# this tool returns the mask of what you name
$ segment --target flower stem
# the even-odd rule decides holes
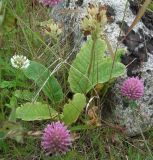
[[[97,33],[95,33],[95,36],[92,36],[93,42],[91,51],[90,56],[91,54],[90,61],[87,73],[88,77],[90,76],[92,66],[94,66],[94,62],[93,58],[94,60],[95,48],[97,40]]]

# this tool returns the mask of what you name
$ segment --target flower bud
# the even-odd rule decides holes
[[[104,27],[107,22],[106,11],[106,7],[101,5],[97,6],[92,4],[89,4],[89,6],[87,10],[88,13],[87,14],[82,20],[82,25],[81,23],[82,29],[82,30],[85,36],[86,36],[95,32],[100,32],[102,31]]]
[[[55,23],[51,20],[50,20],[46,22],[43,22],[39,25],[42,27],[45,34],[46,35],[48,35],[52,37],[53,38],[58,37],[62,32],[61,28]]]

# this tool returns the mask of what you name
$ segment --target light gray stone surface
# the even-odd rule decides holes
[[[124,78],[123,79],[119,78],[116,84],[114,90],[116,94],[117,92],[115,99],[116,108],[115,113],[115,120],[117,120],[121,126],[125,127],[126,129],[125,131],[128,136],[134,136],[141,133],[141,131],[143,132],[149,129],[153,126],[153,77],[153,71],[148,71],[150,72],[143,72],[142,74],[142,78],[144,81],[145,85],[145,89],[144,96],[138,101],[137,102],[138,105],[136,109],[131,109],[130,106],[126,105],[123,103],[123,99],[120,94],[120,87],[123,82]]]
[[[138,102],[137,100],[138,108],[137,106],[136,110],[133,110],[129,107],[125,107],[123,100],[120,94],[120,87],[125,79],[127,78],[126,76],[118,79],[113,90],[115,94],[116,93],[117,93],[114,100],[115,100],[116,107],[115,114],[115,119],[121,124],[119,125],[125,126],[126,130],[127,131],[125,131],[128,136],[134,136],[140,134],[143,132],[148,130],[153,127],[153,55],[149,55],[149,57],[148,62],[144,63],[142,67],[138,72],[141,73],[142,80],[144,81],[144,95]]]
[[[126,107],[123,105],[122,98],[120,95],[119,90],[121,84],[126,77],[127,76],[119,78],[113,90],[116,95],[114,101],[116,105],[115,116],[116,117],[117,117],[120,124],[126,127],[126,132],[128,136],[134,136],[149,129],[153,126],[153,56],[149,54],[149,57],[148,62],[144,64],[142,68],[138,71],[135,72],[141,72],[142,79],[144,80],[145,86],[145,92],[143,98],[136,103],[138,103],[138,107],[136,111],[131,110],[130,107]],[[88,6],[89,1],[91,3],[100,3],[110,5],[115,11],[116,16],[114,18],[114,22],[110,24],[107,25],[106,28],[105,32],[107,35],[113,47],[114,48],[115,48],[118,42],[117,38],[118,38],[120,32],[120,28],[119,27],[116,23],[118,21],[122,21],[125,9],[126,3],[126,1],[124,0],[84,0],[83,5],[80,7],[76,8],[78,12],[71,12],[68,15],[69,11],[63,18],[63,14],[58,14],[57,15],[59,8],[63,8],[62,6],[58,6],[53,10],[53,14],[56,20],[60,22],[64,23],[64,25],[65,35],[71,32],[74,33],[74,45],[72,48],[72,52],[71,52],[67,54],[72,54],[73,50],[77,50],[82,43],[82,38],[80,30],[80,24],[81,18],[85,15],[87,6]],[[127,3],[126,13],[124,19],[126,23],[130,26],[133,21],[135,17],[132,13],[129,8],[129,4]],[[136,31],[137,32],[139,28],[143,29],[144,33],[147,35],[153,36],[153,32],[147,29],[142,22],[140,22],[134,27],[134,31]],[[70,10],[75,8],[75,1],[73,0],[69,6]],[[122,47],[127,48],[122,44],[119,46]],[[123,34],[122,31],[121,34]]]

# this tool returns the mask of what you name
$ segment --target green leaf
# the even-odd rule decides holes
[[[16,90],[14,93],[14,95],[16,98],[28,101],[31,101],[34,95],[34,93],[33,93],[28,90]]]
[[[103,83],[107,82],[111,79],[118,77],[124,74],[125,70],[125,66],[119,62],[115,61],[115,63],[113,69],[112,68],[113,63],[111,58],[105,56],[106,45],[105,42],[100,39],[98,39],[95,45],[94,56],[92,60],[92,66],[89,74],[88,69],[89,71],[89,66],[91,66],[90,62],[91,56],[91,52],[93,44],[93,42],[91,37],[81,49],[76,58],[72,64],[71,68],[70,68],[68,80],[70,84],[70,86],[73,92],[78,93],[83,93],[85,94],[91,90],[95,85],[99,83]]]
[[[12,88],[16,86],[16,82],[14,81],[4,81],[0,82],[0,88],[4,88],[2,89],[7,88]]]
[[[122,57],[125,53],[125,50],[123,49],[118,49],[116,55],[115,61],[120,62],[121,62],[121,55]]]
[[[4,88],[2,89],[6,88],[10,88],[21,87],[25,86],[25,82],[17,80],[7,81],[3,80],[5,81],[1,81],[0,84],[0,88]]]
[[[26,103],[20,107],[19,106],[16,110],[16,118],[23,119],[21,120],[27,121],[42,120],[50,119],[56,117],[58,113],[56,111],[46,104],[43,104],[39,102],[34,102],[36,103]]]
[[[39,63],[32,61],[31,61],[29,66],[28,68],[23,70],[25,75],[30,79],[35,81],[35,82],[38,86],[39,87],[41,88],[43,86],[42,90],[47,97],[51,100],[55,102],[59,102],[63,98],[63,94],[62,89],[60,85],[56,79],[53,75],[51,77],[50,74],[51,74],[49,70],[46,67]]]
[[[11,108],[11,112],[9,116],[9,121],[16,122],[16,112],[17,100],[15,96],[12,96],[10,100],[10,104],[6,105]]]
[[[63,116],[63,122],[64,120],[65,124],[70,125],[75,122],[78,118],[80,114],[83,110],[83,107],[84,109],[86,103],[86,99],[84,95],[79,93],[78,93],[74,95],[73,100],[70,100],[69,103],[64,105],[63,114],[64,118]]]
[[[1,152],[2,152],[6,153],[9,149],[10,146],[7,142],[0,138],[0,148]],[[0,160],[5,160],[5,158],[0,158]]]

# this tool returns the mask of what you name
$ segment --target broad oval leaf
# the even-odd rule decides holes
[[[74,95],[73,100],[70,100],[69,103],[64,105],[63,114],[63,122],[64,120],[65,124],[70,125],[75,122],[78,118],[80,114],[83,110],[83,107],[84,109],[86,103],[86,99],[84,95],[85,94],[83,94],[78,93]]]
[[[28,68],[23,70],[25,75],[30,79],[35,81],[35,82],[38,86],[39,87],[41,88],[42,86],[42,90],[44,93],[49,99],[55,101],[53,102],[57,102],[61,100],[62,100],[63,94],[62,89],[60,85],[56,79],[53,75],[50,76],[51,73],[50,72],[46,67],[39,63],[32,61],[31,61],[29,66]]]
[[[69,75],[68,80],[70,84],[70,86],[73,92],[78,93],[83,93],[85,94],[91,90],[95,85],[99,83],[103,83],[107,82],[111,79],[118,77],[124,74],[125,72],[125,66],[119,62],[117,61],[114,62],[114,66],[112,70],[112,67],[113,63],[111,58],[105,56],[106,45],[105,42],[100,39],[98,39],[95,45],[94,56],[92,60],[92,64],[89,63],[91,63],[90,58],[91,60],[91,52],[93,44],[93,42],[91,38],[90,38],[82,48],[76,57],[76,58],[73,62],[69,72]],[[90,75],[89,72],[89,66],[92,65],[90,72]]]
[[[19,106],[16,110],[16,118],[23,119],[21,120],[27,121],[42,120],[44,120],[54,118],[56,117],[58,113],[56,111],[46,104],[43,104],[39,102],[34,102],[36,103],[26,103],[20,107]]]

